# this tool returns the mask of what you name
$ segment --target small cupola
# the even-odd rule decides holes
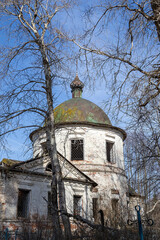
[[[76,77],[75,78],[70,85],[72,94],[72,98],[80,98],[82,95],[84,85],[83,82],[81,82],[79,78],[77,73],[76,72]]]

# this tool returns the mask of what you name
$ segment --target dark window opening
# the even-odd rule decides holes
[[[112,209],[113,213],[117,214],[118,212],[118,199],[112,199]]]
[[[29,190],[20,190],[19,188],[18,196],[18,200],[17,215],[18,217],[27,218],[29,213]]]
[[[114,150],[113,152],[114,147],[114,143],[108,142],[106,142],[106,146],[107,160],[109,162],[114,162]]]
[[[42,150],[43,150],[43,154],[47,155],[48,154],[47,143],[48,142],[43,142],[42,144],[41,142]]]
[[[51,217],[52,215],[52,203],[51,196],[51,192],[48,192],[48,217]]]
[[[98,198],[94,198],[92,199],[93,209],[93,217],[95,221],[97,220],[98,206]]]
[[[82,160],[84,159],[83,152],[83,140],[71,140],[71,160]]]
[[[51,163],[49,163],[46,168],[46,171],[52,172],[52,167]]]
[[[113,226],[116,227],[117,227],[118,221],[119,212],[118,209],[118,199],[112,199],[111,202],[112,208],[112,212]]]
[[[74,210],[73,208],[74,212],[74,215],[81,215],[82,207],[82,200],[81,196],[74,196],[74,204],[73,202],[74,206]]]

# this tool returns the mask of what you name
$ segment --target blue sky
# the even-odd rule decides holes
[[[32,157],[32,152],[29,138],[26,137],[29,135],[29,131],[26,130],[24,135],[24,131],[17,131],[9,135],[6,140],[0,148],[0,160],[5,157],[18,160],[25,160]],[[63,26],[70,33],[70,37],[71,36],[78,33],[76,29],[82,30],[78,32],[79,36],[82,32],[84,27],[84,24],[81,17],[84,13],[84,9],[94,3],[90,1],[85,2],[80,0],[81,4],[76,6],[70,11],[66,14],[63,15],[63,18],[58,19],[59,23],[59,26]],[[106,98],[106,90],[104,87],[104,82],[100,86],[98,83],[95,87],[95,90],[90,90],[87,86],[84,88],[83,97],[95,103],[101,107],[105,96]],[[0,47],[16,45],[16,38],[14,38],[14,34],[11,34],[8,25],[11,19],[3,17],[2,20],[1,30]],[[66,85],[66,89],[62,86],[58,86],[52,89],[56,94],[57,99],[56,100],[55,106],[70,98],[71,98],[71,94],[69,85],[69,81]],[[73,80],[76,74],[76,62],[70,65],[70,71],[72,72],[72,76],[70,78],[70,82]],[[81,79],[81,74],[85,75],[84,74],[83,63],[78,68],[78,72],[80,79],[83,81],[83,75]],[[22,66],[20,65],[27,66],[27,62],[22,60],[20,63],[16,63],[18,68]],[[1,81],[1,89],[5,90],[6,86]],[[25,117],[24,121],[29,121]],[[32,61],[31,60],[26,61]]]
[[[26,136],[24,136],[23,131],[18,131],[8,136],[6,144],[5,147],[7,148],[4,150],[1,149],[0,154],[0,159],[5,158],[5,157],[17,160],[25,160],[31,157],[32,155],[32,150],[27,148],[29,148],[30,147],[29,142],[30,144],[29,136],[28,137],[28,142],[27,139],[26,140],[28,134],[29,135],[29,131],[26,131]],[[104,106],[103,102],[106,96],[106,89],[104,88],[104,84],[100,85],[99,87],[98,83],[94,91],[91,91],[85,87],[83,92],[82,97],[91,101],[103,108],[104,108]],[[57,91],[59,96],[57,100],[56,101],[56,105],[58,105],[64,101],[70,99],[72,96],[70,91],[70,87],[68,85],[67,93],[66,90],[60,87]]]
[[[93,102],[104,109],[111,120],[113,125],[125,128],[125,123],[128,119],[121,114],[118,120],[114,120],[115,115],[113,107],[108,113],[108,108],[105,104],[111,97],[111,88],[110,84],[112,80],[112,77],[109,71],[112,65],[108,63],[105,64],[105,72],[107,81],[107,85],[102,74],[96,75],[97,73],[92,64],[91,64],[89,69],[92,79],[90,80],[86,78],[87,72],[85,66],[84,56],[81,57],[82,62],[78,62],[78,73],[80,80],[84,82],[85,85],[83,94],[83,98],[87,99]],[[84,9],[92,5],[95,1],[91,0],[85,1],[81,0],[78,5],[76,5],[70,10],[59,17],[57,14],[58,26],[60,29],[64,28],[70,37],[76,36],[78,41],[81,34],[85,29],[86,25],[86,21],[89,26],[89,22],[84,18]],[[28,137],[29,133],[27,130],[25,134],[21,131],[18,132],[10,135],[4,145],[6,147],[5,151],[1,145],[0,149],[0,160],[4,157],[20,160],[25,160],[32,157],[32,151],[27,152],[30,141]],[[108,24],[106,29],[103,29],[103,35],[100,31],[96,30],[92,39],[92,44],[97,45],[102,49],[111,49],[117,43],[118,39],[118,30],[119,26],[123,23],[123,18],[121,15],[117,20],[117,16]],[[76,60],[69,62],[68,68],[71,73],[65,86],[57,86],[53,88],[54,93],[56,98],[55,107],[64,101],[71,98],[71,94],[69,85],[73,80],[76,74]],[[6,32],[1,30],[0,47],[9,44],[10,46],[15,44],[16,40],[13,35],[10,35],[10,42],[8,42],[8,35],[10,32]],[[135,53],[135,58],[139,58],[146,54],[143,52],[144,46],[140,46]],[[121,69],[121,73],[119,77],[119,82],[123,81],[125,74],[126,69],[123,66]],[[65,46],[67,51],[70,52],[70,50],[75,50],[75,53],[79,53],[78,48],[74,46],[73,49],[70,48],[71,44]],[[1,27],[5,29],[8,22],[8,18],[3,18]],[[100,11],[96,11],[96,14],[92,15],[91,19],[94,21],[100,16]],[[120,36],[122,41],[126,33],[123,29]],[[150,51],[154,52],[154,45],[149,45]],[[24,61],[20,63],[24,66],[28,63]],[[28,56],[28,62],[31,61],[30,56]],[[29,121],[26,117],[25,122]],[[114,101],[112,105],[116,105]],[[1,82],[1,87],[4,87]],[[127,47],[131,45],[129,45],[123,47]]]

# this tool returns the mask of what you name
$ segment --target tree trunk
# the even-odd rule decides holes
[[[65,194],[65,190],[64,183],[62,179],[62,178],[61,176],[58,182],[59,192],[59,200],[60,208],[62,216],[62,220],[63,222],[66,240],[70,240],[71,238],[71,228],[69,219],[67,215],[66,216],[67,210],[66,205]]]
[[[52,79],[48,59],[45,53],[45,46],[41,42],[40,48],[42,56],[43,62],[44,71],[45,75],[46,89],[48,108],[48,117],[46,127],[47,142],[47,146],[52,165],[52,174],[53,174],[51,191],[52,191],[51,195],[54,197],[55,196],[56,201],[53,199],[52,203],[58,213],[53,213],[56,214],[56,220],[57,228],[59,229],[56,233],[58,237],[57,236],[56,240],[61,239],[61,233],[60,229],[61,229],[59,220],[57,218],[59,217],[58,212],[57,186],[58,186],[59,195],[59,199],[60,213],[63,212],[67,213],[66,204],[65,193],[64,182],[63,182],[61,169],[57,155],[56,143],[55,138],[55,133],[54,118],[53,107],[52,86]],[[71,233],[70,222],[68,216],[62,214],[62,221],[64,226],[65,238],[66,240],[70,240],[71,238]],[[53,218],[54,220],[54,215]]]

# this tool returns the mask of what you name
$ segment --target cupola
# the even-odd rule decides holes
[[[72,98],[78,98],[82,97],[83,88],[84,86],[83,82],[81,82],[79,78],[77,73],[76,72],[76,76],[75,78],[70,85],[72,94]]]

